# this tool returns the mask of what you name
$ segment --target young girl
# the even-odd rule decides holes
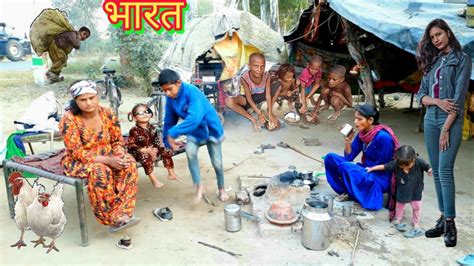
[[[396,150],[395,157],[396,159],[391,161],[388,163],[367,168],[368,172],[383,170],[393,172],[396,177],[396,199],[395,218],[394,225],[396,229],[402,232],[407,231],[406,224],[400,224],[403,217],[405,204],[410,203],[413,211],[412,218],[412,222],[413,228],[404,234],[405,237],[412,238],[420,236],[424,234],[424,230],[419,228],[421,213],[423,182],[423,172],[427,172],[431,177],[432,173],[432,169],[425,161],[417,157],[417,155],[412,146],[404,145]]]
[[[293,108],[293,104],[297,101],[298,97],[298,91],[299,81],[295,79],[296,74],[295,69],[292,65],[288,63],[284,63],[279,67],[278,74],[278,79],[274,81],[271,85],[272,91],[276,91],[275,95],[272,98],[272,105],[277,101],[280,109],[282,104],[282,100],[287,100],[288,106],[291,111]]]
[[[136,125],[130,129],[127,144],[128,152],[133,155],[136,161],[141,163],[150,180],[155,188],[161,188],[164,184],[157,179],[153,172],[154,168],[154,163],[158,155],[161,155],[163,163],[168,172],[168,179],[171,180],[180,180],[179,179],[174,171],[174,164],[172,158],[173,152],[170,150],[160,146],[160,140],[156,128],[152,125],[149,122],[152,116],[152,112],[146,104],[136,104],[133,108],[128,117],[133,119],[136,123]]]

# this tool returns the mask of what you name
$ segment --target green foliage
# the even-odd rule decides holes
[[[121,57],[122,69],[122,73],[129,71],[136,77],[140,78],[143,83],[142,85],[148,93],[151,89],[151,81],[156,75],[158,69],[157,65],[163,53],[169,45],[168,36],[167,34],[157,35],[152,29],[147,27],[143,34],[138,35],[134,34],[127,35],[121,29],[113,29],[112,34],[112,42],[118,51]]]
[[[66,12],[69,20],[76,30],[83,26],[88,27],[91,31],[91,35],[86,41],[81,43],[81,51],[88,52],[94,51],[98,51],[98,45],[96,44],[103,42],[99,37],[97,29],[97,24],[98,24],[102,1],[96,0],[52,0],[52,6]]]
[[[197,0],[198,4],[198,16],[204,16],[213,12],[213,0]]]
[[[278,0],[279,15],[281,32],[284,34],[290,31],[298,23],[301,12],[305,9],[309,7],[308,0],[290,0],[292,1],[284,0]],[[267,11],[267,16],[269,16],[270,10],[270,1],[274,0],[258,0],[259,1],[250,1],[250,12],[254,15],[260,18],[260,14],[261,2],[262,1]]]

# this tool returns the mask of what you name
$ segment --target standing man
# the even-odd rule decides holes
[[[86,40],[91,34],[90,29],[84,26],[77,31],[72,26],[64,13],[57,9],[44,9],[33,22],[30,27],[30,38],[32,46],[37,55],[40,56],[47,51],[52,63],[52,65],[46,74],[48,80],[52,83],[64,80],[64,77],[60,76],[62,69],[67,66],[68,54],[74,49],[80,49],[80,42]]]
[[[224,173],[222,159],[222,151],[221,144],[224,139],[224,130],[216,111],[202,92],[195,86],[181,81],[179,76],[174,70],[166,69],[159,74],[159,83],[162,89],[167,94],[163,133],[163,140],[165,147],[177,150],[182,147],[182,143],[177,142],[176,138],[182,135],[187,136],[187,142],[185,148],[188,161],[188,166],[196,189],[196,193],[192,203],[197,204],[201,201],[204,191],[204,187],[201,181],[200,168],[198,157],[198,150],[200,145],[206,145],[214,169],[216,174],[219,198],[222,201],[226,201],[230,198],[225,191],[224,182]],[[178,124],[179,118],[183,120]]]

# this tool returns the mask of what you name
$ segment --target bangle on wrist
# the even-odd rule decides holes
[[[449,129],[443,128],[442,131],[445,132],[449,132],[450,129],[448,128]]]

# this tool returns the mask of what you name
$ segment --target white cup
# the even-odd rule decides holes
[[[341,133],[346,137],[351,133],[353,129],[352,126],[346,123],[347,124],[344,124],[340,130]]]

